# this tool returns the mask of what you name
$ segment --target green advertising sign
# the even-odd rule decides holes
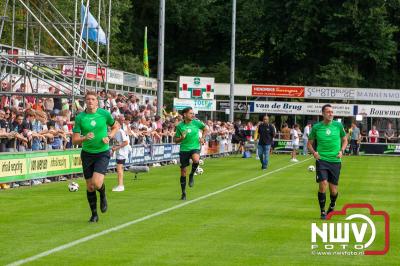
[[[51,176],[65,175],[75,173],[82,173],[82,165],[80,157],[81,149],[73,149],[71,150],[48,151],[17,153],[12,153],[0,154],[0,183],[4,183],[20,181],[38,178],[43,178]]]

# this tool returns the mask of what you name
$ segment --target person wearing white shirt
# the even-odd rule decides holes
[[[293,128],[290,133],[291,134],[292,144],[293,149],[291,155],[291,162],[298,162],[297,158],[296,160],[297,151],[299,148],[299,141],[301,133],[300,132],[299,125],[297,124],[296,123],[293,127]]]
[[[308,153],[307,145],[308,141],[308,137],[310,133],[312,123],[310,122],[312,121],[308,121],[307,124],[304,129],[303,134],[303,155],[307,155]]]
[[[117,153],[116,154],[117,171],[118,179],[118,185],[111,190],[115,192],[120,192],[124,191],[124,187],[123,178],[124,168],[126,161],[127,159],[128,161],[130,151],[129,138],[126,134],[124,130],[120,128],[115,136],[115,141],[116,139],[117,145],[112,146],[112,151]]]

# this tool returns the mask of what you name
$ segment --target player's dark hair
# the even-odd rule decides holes
[[[263,118],[269,115],[265,114],[262,114],[260,115],[259,116],[259,121],[263,122],[262,121],[265,119]]]
[[[187,113],[191,110],[192,110],[192,107],[187,107],[182,110],[182,114],[186,114]]]
[[[333,107],[329,104],[324,104],[326,105],[322,106],[322,112],[324,112],[326,108],[331,107]]]

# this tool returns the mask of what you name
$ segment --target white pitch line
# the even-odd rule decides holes
[[[161,215],[183,207],[190,204],[206,199],[210,197],[232,189],[250,182],[253,182],[259,179],[285,169],[312,159],[312,157],[294,164],[291,164],[277,169],[259,176],[246,180],[219,190],[199,197],[174,206],[140,218],[131,221],[108,229],[102,231],[79,239],[38,254],[21,260],[16,261],[7,265],[8,266],[15,266],[20,265],[37,260],[55,253],[72,247],[91,240],[104,235],[108,234],[112,232],[118,231],[132,225]]]

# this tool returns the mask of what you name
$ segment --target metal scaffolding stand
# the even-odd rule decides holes
[[[0,6],[0,80],[10,80],[12,93],[16,83],[22,79],[24,84],[30,84],[33,93],[39,93],[39,83],[59,87],[62,93],[71,97],[74,103],[75,98],[85,94],[87,87],[87,76],[89,69],[95,69],[96,82],[95,89],[108,88],[107,76],[103,71],[109,64],[109,50],[111,11],[112,1],[100,0],[86,0],[86,4],[81,0],[78,6],[78,0],[65,2],[65,6],[70,3],[71,14],[62,13],[51,0],[38,1],[32,0],[6,0]],[[101,50],[98,36],[94,42],[88,42],[89,22],[88,16],[90,7],[94,7],[98,14],[97,18],[98,24],[97,29],[98,33],[101,24],[105,24],[107,45]],[[41,52],[44,37],[56,45],[58,55],[47,55]],[[25,30],[24,48],[17,48],[17,43],[21,46],[21,36],[16,42],[16,28],[20,29],[22,24]],[[81,9],[80,6],[86,10],[81,23],[77,23]],[[5,29],[11,34],[9,43],[5,44]],[[84,29],[83,24],[87,28],[85,36],[83,36]],[[102,60],[100,54],[105,55],[106,61]],[[36,79],[36,83],[31,80]],[[31,85],[36,84],[36,88]]]

